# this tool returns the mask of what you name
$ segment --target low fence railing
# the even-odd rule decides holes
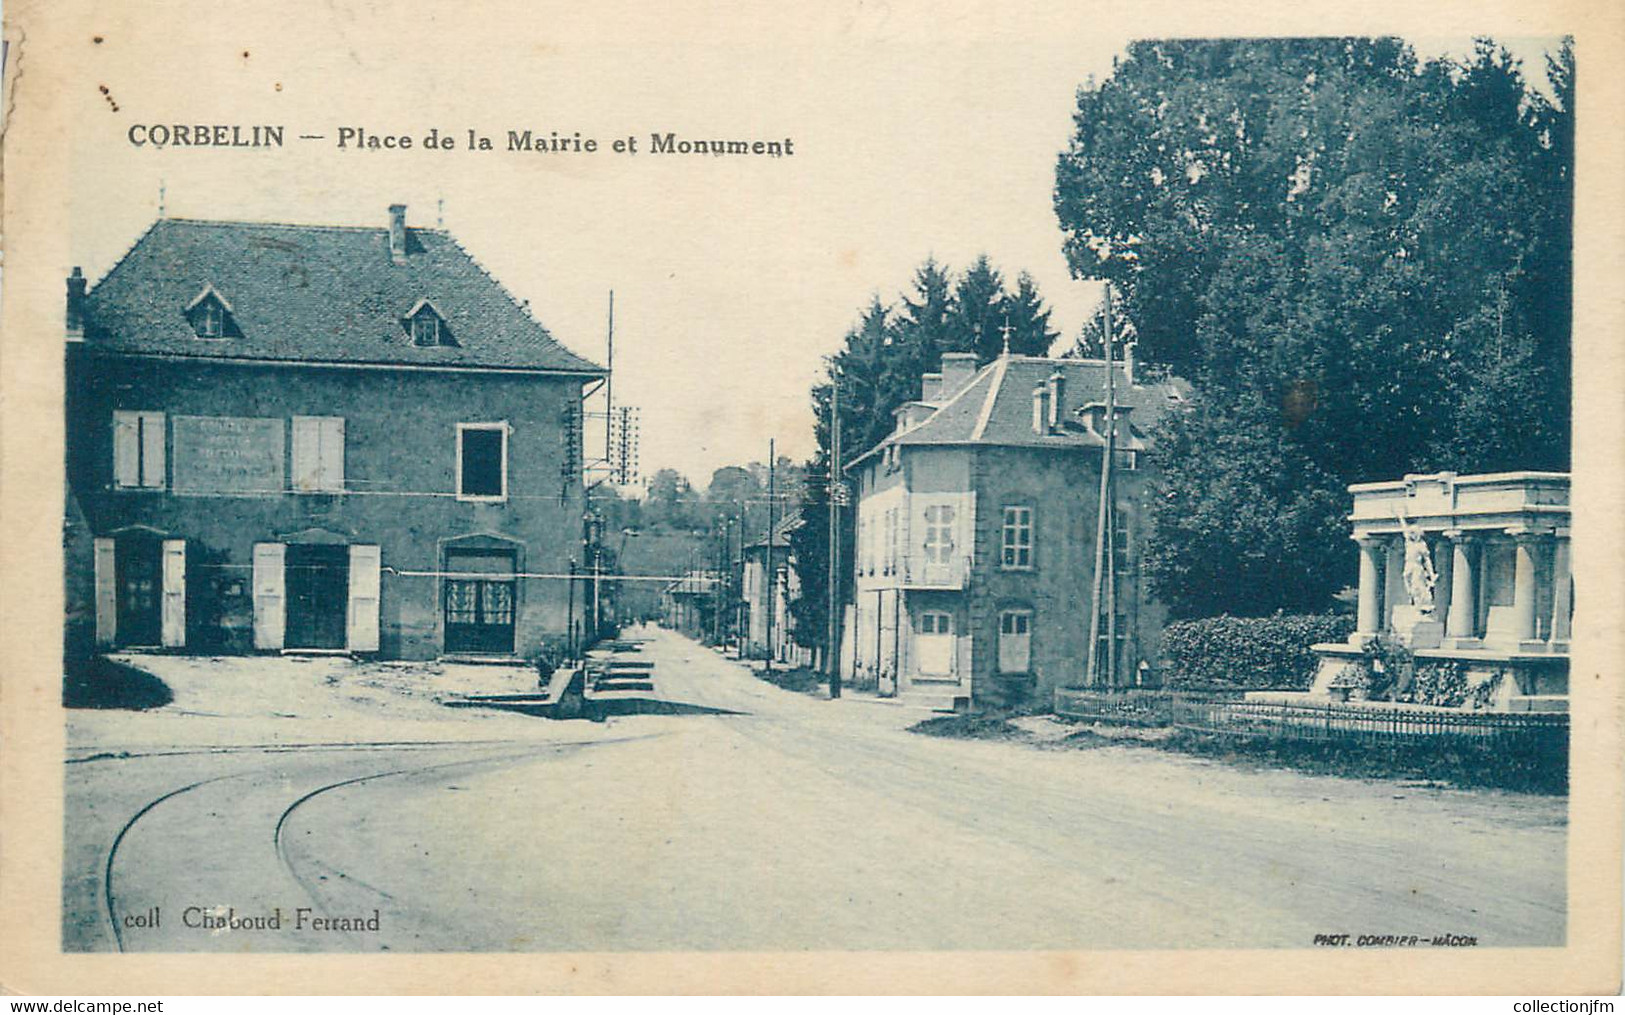
[[[1567,740],[1569,725],[1567,714],[1481,712],[1410,706],[1307,702],[1248,701],[1242,693],[1203,693],[1134,690],[1114,692],[1061,689],[1056,692],[1055,712],[1070,718],[1148,726],[1173,726],[1205,732],[1317,740],[1414,741],[1430,738],[1458,738],[1488,746],[1491,742],[1514,738]]]

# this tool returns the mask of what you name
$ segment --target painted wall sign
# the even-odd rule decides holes
[[[259,418],[175,416],[173,420],[173,488],[176,493],[205,494],[244,494],[281,492],[285,485],[285,420]]]

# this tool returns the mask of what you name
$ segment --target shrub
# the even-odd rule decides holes
[[[1344,641],[1353,629],[1352,618],[1333,614],[1281,615],[1254,618],[1223,616],[1174,622],[1163,630],[1163,653],[1168,687],[1185,690],[1307,690],[1311,684],[1318,660],[1309,647],[1317,642]]]
[[[160,708],[171,703],[173,699],[172,691],[155,675],[138,667],[114,661],[102,656],[70,660],[64,673],[63,694],[63,707],[74,709],[114,709],[143,710]]]

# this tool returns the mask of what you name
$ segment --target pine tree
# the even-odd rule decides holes
[[[1035,281],[1027,271],[1021,271],[1018,276],[1016,292],[1004,299],[1004,313],[1006,320],[1000,322],[1001,329],[1007,321],[1010,328],[1009,349],[1015,355],[1047,356],[1060,335],[1049,326],[1050,310],[1044,306]],[[1003,338],[1001,333],[1001,349],[1003,344]]]
[[[955,288],[952,311],[948,324],[948,347],[943,351],[975,352],[979,363],[986,363],[997,357],[1003,349],[1002,327],[1006,305],[1003,277],[983,253],[960,278]]]
[[[886,363],[888,389],[903,391],[905,399],[918,397],[920,376],[938,369],[942,351],[950,340],[950,330],[954,306],[951,281],[947,269],[929,257],[915,272],[911,291],[904,294],[892,326],[891,353]]]

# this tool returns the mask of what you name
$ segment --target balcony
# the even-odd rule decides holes
[[[971,560],[967,557],[952,557],[944,561],[932,559],[922,556],[905,556],[899,560],[896,573],[898,587],[913,590],[959,590],[965,588],[971,567]]]

